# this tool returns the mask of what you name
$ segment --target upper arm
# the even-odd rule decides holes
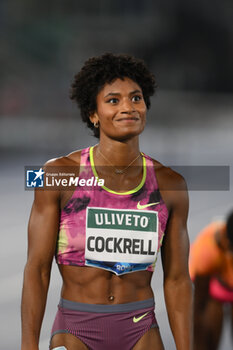
[[[31,213],[28,226],[28,262],[30,262],[30,266],[34,266],[39,267],[42,269],[50,269],[54,253],[55,252],[57,236],[59,220],[59,206],[60,194],[58,190],[49,190],[45,189],[35,189],[34,200],[32,207]]]
[[[178,174],[172,172],[171,179],[173,185],[170,191],[163,191],[162,195],[165,201],[169,206],[169,216],[166,228],[163,245],[161,249],[164,274],[164,280],[168,279],[175,280],[189,277],[188,267],[189,245],[189,240],[187,230],[187,220],[189,203],[188,202],[188,195],[185,180]]]

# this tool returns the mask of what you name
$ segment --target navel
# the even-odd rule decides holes
[[[114,301],[114,296],[112,295],[110,295],[108,299],[110,300],[108,301]]]

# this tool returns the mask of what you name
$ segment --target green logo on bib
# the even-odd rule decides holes
[[[88,215],[87,228],[99,228],[127,230],[153,232],[157,232],[157,213],[153,212],[124,210],[117,210],[93,208],[88,208]]]

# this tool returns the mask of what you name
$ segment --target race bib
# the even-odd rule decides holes
[[[102,268],[113,272],[118,275],[139,270],[144,270],[155,261],[157,255],[158,241],[158,213],[153,211],[119,209],[93,208],[87,207],[86,228],[85,258],[87,266],[92,266]]]

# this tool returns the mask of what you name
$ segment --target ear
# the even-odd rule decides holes
[[[95,112],[89,116],[90,121],[94,124],[94,123],[98,123],[99,122],[99,118],[96,112]]]

